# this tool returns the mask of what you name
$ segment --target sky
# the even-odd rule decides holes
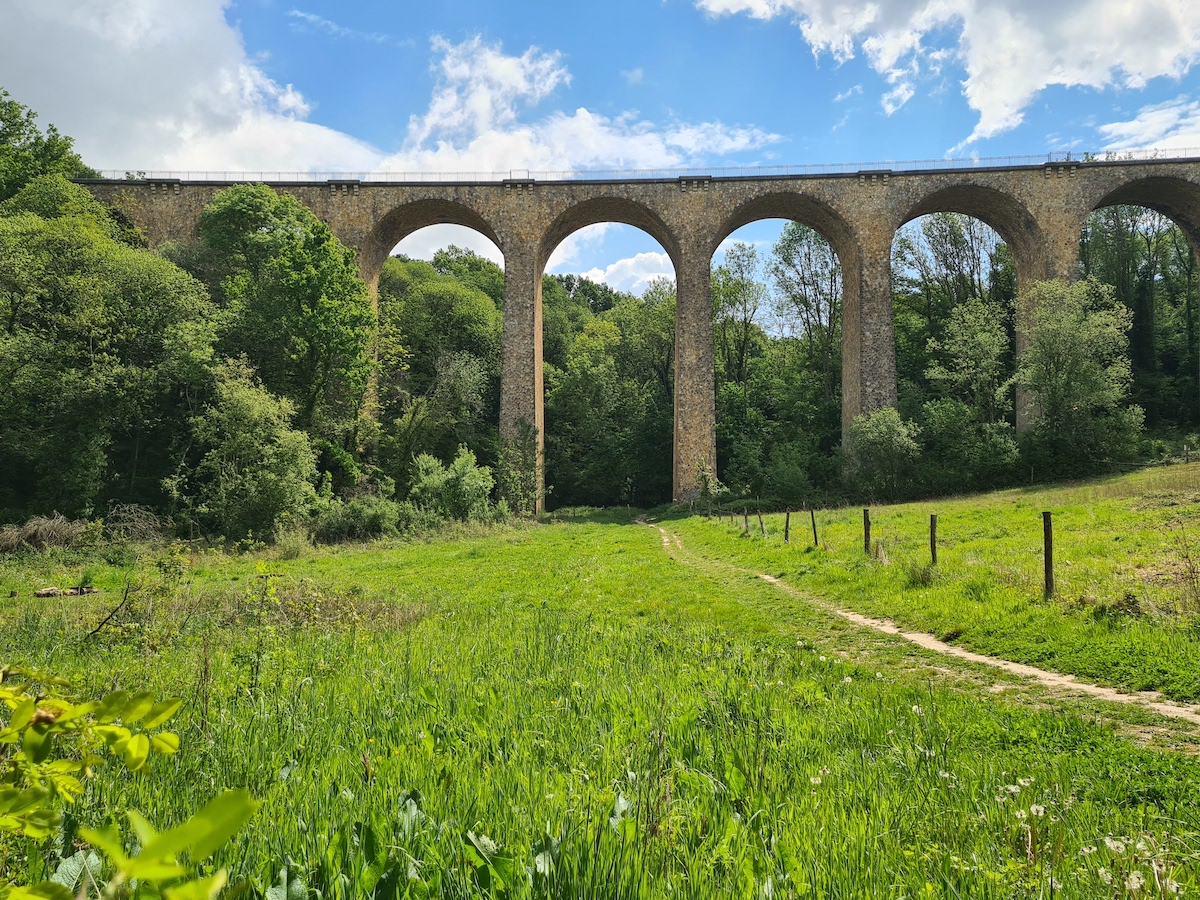
[[[521,0],[362,0],[0,0],[0,86],[74,140],[85,162],[98,169],[198,172],[489,172],[790,165],[1009,156],[1140,148],[1200,148],[1200,0],[755,0]],[[551,259],[549,271],[580,273],[640,293],[653,277],[672,275],[670,261],[654,239],[628,226],[598,225],[569,237]],[[497,248],[467,229],[439,225],[410,236],[398,250],[426,259],[438,247],[455,242],[502,262]],[[770,247],[781,223],[752,224],[732,237]]]

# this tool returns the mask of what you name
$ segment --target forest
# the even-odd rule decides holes
[[[320,542],[369,538],[455,519],[491,519],[532,510],[526,463],[498,440],[498,407],[504,276],[501,267],[467,250],[449,246],[427,261],[394,256],[386,262],[375,299],[357,275],[354,254],[300,203],[263,185],[238,185],[220,193],[205,211],[194,242],[152,248],[122,212],[104,206],[69,179],[93,173],[53,127],[41,131],[32,112],[0,90],[0,508],[0,524],[53,514],[86,520],[146,509],[183,535],[253,542],[300,530]],[[1161,460],[1200,443],[1200,358],[1196,263],[1186,235],[1168,219],[1144,208],[1117,206],[1095,212],[1081,238],[1078,282],[1031,284],[1021,318],[1012,255],[984,223],[952,212],[926,216],[902,228],[892,250],[899,407],[860,418],[841,435],[841,273],[837,257],[817,231],[791,221],[771,247],[731,242],[712,273],[719,469],[711,491],[767,506],[833,505],[857,499],[895,500],[1082,476]],[[546,275],[543,281],[547,506],[653,506],[671,500],[674,284],[659,279],[638,297],[574,275]],[[1032,427],[1019,435],[1014,426],[1018,396],[1036,410]],[[1027,349],[1015,357],[1019,326]]]

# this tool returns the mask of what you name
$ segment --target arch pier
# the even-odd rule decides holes
[[[1076,278],[1079,236],[1092,210],[1115,204],[1138,204],[1167,214],[1200,246],[1200,159],[1109,160],[1087,159],[1009,166],[966,161],[937,169],[876,169],[816,175],[690,175],[605,180],[381,181],[344,179],[277,182],[271,186],[295,195],[357,252],[361,276],[374,290],[387,255],[404,236],[429,225],[450,223],[470,227],[491,239],[505,256],[505,295],[501,387],[501,432],[506,441],[517,437],[524,423],[536,427],[540,452],[544,432],[541,279],[551,252],[570,234],[593,223],[614,222],[635,226],[653,236],[673,259],[677,278],[676,356],[673,494],[678,501],[697,496],[701,470],[715,468],[714,358],[710,277],[711,259],[720,242],[739,227],[767,217],[797,220],[822,234],[837,253],[843,272],[843,427],[859,415],[896,403],[890,248],[897,229],[919,215],[947,211],[975,216],[996,230],[1013,251],[1019,285],[1042,278]],[[192,240],[200,213],[217,192],[239,181],[158,178],[82,181],[98,198],[123,210],[154,243]]]

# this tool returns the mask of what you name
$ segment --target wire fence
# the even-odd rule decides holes
[[[698,168],[613,169],[540,171],[517,169],[500,172],[289,172],[118,170],[106,170],[99,173],[104,180],[173,181],[232,183],[250,182],[299,183],[353,182],[386,184],[457,183],[501,183],[507,181],[569,182],[590,181],[665,181],[694,178],[736,179],[796,178],[887,172],[895,173],[1026,168],[1052,164],[1075,163],[1082,165],[1095,165],[1192,160],[1200,162],[1200,147],[1155,150],[1108,151],[1099,153],[1058,152],[1036,155],[797,165]]]

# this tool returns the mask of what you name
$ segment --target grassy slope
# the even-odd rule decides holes
[[[485,833],[502,847],[492,866],[520,896],[752,896],[770,882],[778,896],[1049,896],[1051,876],[1061,884],[1053,896],[1091,897],[1107,892],[1101,868],[1121,879],[1131,871],[1200,888],[1200,765],[1194,759],[1142,750],[1075,715],[1053,714],[963,693],[909,674],[849,664],[834,654],[854,642],[853,631],[753,578],[715,566],[688,567],[667,559],[655,530],[635,526],[563,524],[463,541],[323,553],[290,562],[203,555],[190,568],[190,588],[163,582],[153,566],[134,621],[85,643],[82,637],[114,601],[10,601],[0,621],[0,659],[19,657],[72,674],[87,689],[146,686],[185,697],[183,753],[139,779],[100,774],[76,816],[93,823],[109,809],[135,805],[162,823],[181,816],[222,786],[245,786],[266,802],[254,826],[227,856],[235,871],[264,886],[290,858],[292,874],[331,897],[359,892],[374,877],[367,826],[410,895],[470,896],[479,889],[465,832]],[[22,590],[48,578],[78,579],[77,562],[42,558],[5,566],[3,586]],[[750,543],[696,520],[680,527],[686,540],[747,553]],[[119,570],[95,564],[97,584],[118,587]],[[552,879],[529,874],[539,853],[554,861]],[[278,616],[281,597],[293,618],[313,621],[299,628]]]
[[[847,609],[892,619],[905,628],[924,631],[982,653],[1079,676],[1087,680],[1133,690],[1154,689],[1181,701],[1200,701],[1200,464],[1152,470],[1073,487],[1006,491],[988,495],[873,509],[871,535],[882,543],[882,560],[863,554],[861,509],[817,513],[822,550],[813,550],[808,515],[794,516],[792,545],[782,545],[783,516],[766,517],[768,536],[764,540],[752,516],[750,535],[744,536],[740,514],[733,526],[697,519],[669,523],[691,553],[779,577],[792,585]],[[1056,597],[1047,603],[1042,596],[1043,559],[1041,511],[1053,511],[1056,545]],[[939,514],[939,566],[929,569],[929,514]]]

